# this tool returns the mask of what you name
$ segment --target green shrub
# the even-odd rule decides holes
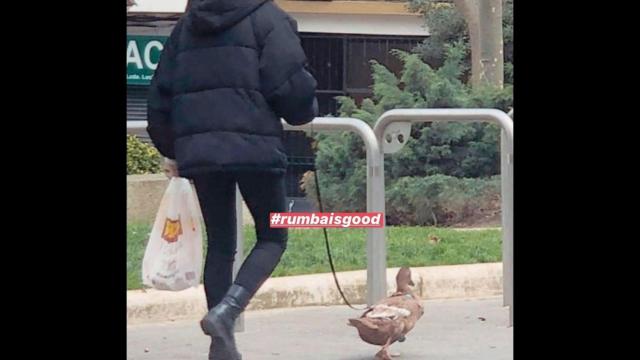
[[[405,176],[386,184],[386,215],[386,224],[393,225],[449,226],[476,220],[494,220],[501,210],[500,195],[500,175],[484,178],[460,178],[439,174],[430,176],[420,177]],[[337,182],[333,179],[319,174],[324,211],[366,212],[366,175],[363,166],[358,166],[354,175],[341,182]],[[301,181],[303,189],[306,189],[308,197],[318,209],[313,171],[306,172]]]
[[[392,225],[403,224],[426,225],[453,225],[468,219],[495,215],[500,209],[500,177],[496,176],[488,178],[458,178],[439,174],[425,177],[403,177],[386,188],[386,206],[387,224]]]
[[[161,163],[162,157],[159,153],[156,148],[143,142],[135,136],[127,134],[127,175],[142,174],[148,174],[161,173]]]

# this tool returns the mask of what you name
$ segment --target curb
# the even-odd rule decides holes
[[[488,297],[502,295],[502,263],[476,264],[421,267],[411,267],[416,293],[425,300],[440,299]],[[257,310],[290,307],[328,305],[344,304],[337,290],[331,273],[324,273],[297,276],[270,278],[266,281],[251,301],[247,310]],[[129,325],[138,323],[168,321],[203,317],[207,310],[203,286],[178,292],[160,291],[151,289],[127,291],[127,321]],[[347,299],[354,304],[365,304],[366,282],[366,270],[359,270],[337,273],[338,279]],[[387,287],[389,294],[395,287],[395,277],[399,268],[388,268],[387,273]]]

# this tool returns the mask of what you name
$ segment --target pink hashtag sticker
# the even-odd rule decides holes
[[[314,212],[306,213],[270,213],[270,227],[273,228],[380,228],[384,227],[384,217],[382,212],[350,213],[346,212],[334,213],[335,212],[327,213]]]

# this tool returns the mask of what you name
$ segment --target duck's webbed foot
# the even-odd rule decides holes
[[[377,354],[376,353],[375,360],[392,360],[392,359],[388,351],[389,350],[390,342],[390,338]]]
[[[393,360],[387,350],[388,349],[383,348],[377,353],[374,359],[377,360]]]

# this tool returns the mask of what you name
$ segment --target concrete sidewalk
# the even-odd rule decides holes
[[[417,286],[413,290],[424,300],[494,296],[502,294],[502,263],[497,263],[420,267],[412,267],[412,277]],[[343,301],[336,289],[332,275],[328,273],[272,278],[266,281],[249,305],[249,310],[254,310],[306,306],[342,305]],[[127,292],[127,324],[147,322],[189,319],[200,317],[206,313],[206,305],[203,287],[199,287],[177,292],[151,290]],[[339,272],[337,276],[346,295],[351,302],[365,302],[366,288],[366,270]],[[389,268],[387,272],[387,289],[390,293],[395,287],[395,277],[399,268]]]
[[[371,360],[379,348],[360,341],[355,329],[346,325],[347,319],[360,314],[344,306],[314,306],[310,307],[247,311],[245,317],[245,331],[237,334],[238,345],[244,360]],[[508,308],[503,308],[501,296],[482,299],[430,300],[425,302],[425,315],[407,337],[407,342],[394,344],[391,348],[391,353],[400,352],[398,360],[449,359],[480,360],[505,360],[513,358],[513,328],[507,328]],[[207,360],[209,338],[202,334],[196,320],[180,320],[182,321],[142,324],[128,326],[127,345],[127,360]]]

